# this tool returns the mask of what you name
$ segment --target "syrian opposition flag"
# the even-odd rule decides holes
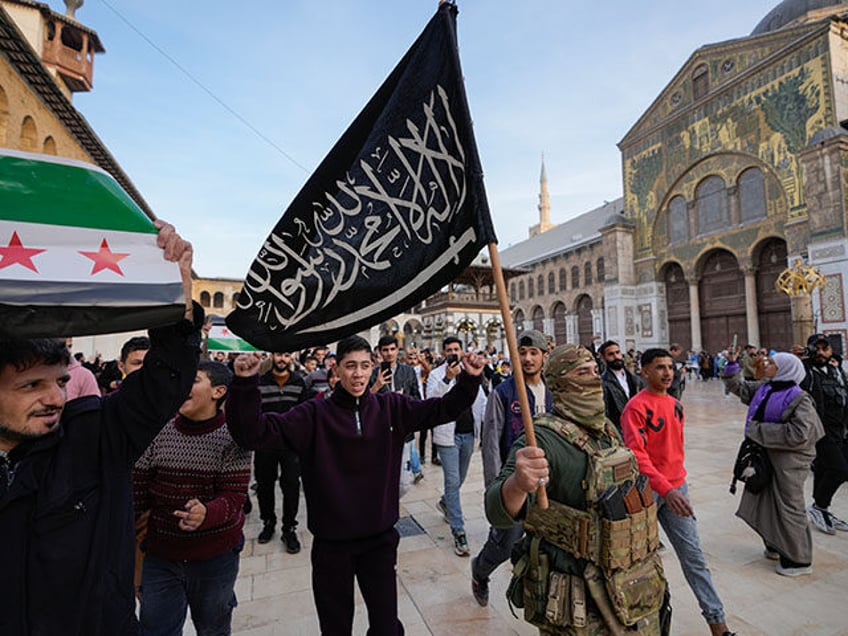
[[[225,325],[213,325],[210,329],[207,344],[207,351],[240,352],[238,353],[258,351],[257,349],[244,340],[240,338],[235,334]]]
[[[108,173],[92,165],[64,158],[0,149],[0,334],[4,337],[47,337],[76,336],[136,330],[177,321],[186,309],[178,265],[166,261],[156,243],[157,229],[143,212]]]
[[[235,310],[226,319],[231,329],[258,348],[273,351],[291,351],[330,342],[365,329],[411,307],[449,283],[467,267],[485,244],[497,241],[491,222],[462,78],[456,40],[456,6],[443,3],[417,40],[308,180],[262,246],[247,275]]]

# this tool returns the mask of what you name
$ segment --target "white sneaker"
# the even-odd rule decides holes
[[[832,535],[837,534],[832,521],[832,515],[825,509],[820,508],[814,504],[813,504],[808,507],[807,511],[811,521],[818,530],[827,534]]]
[[[812,574],[812,565],[796,567],[788,567],[784,568],[781,564],[776,565],[776,572],[780,575],[790,577],[795,577]]]
[[[770,559],[768,560],[778,561],[780,557],[779,553],[775,550],[773,550],[766,548],[763,553],[765,558]]]

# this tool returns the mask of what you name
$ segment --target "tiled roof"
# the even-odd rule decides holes
[[[95,164],[112,175],[128,194],[151,219],[156,218],[152,210],[88,123],[56,85],[54,80],[5,10],[0,5],[0,55],[6,58],[11,66],[31,88],[34,94],[40,98],[47,108],[51,110],[83,149],[89,154]]]
[[[600,240],[601,235],[599,230],[621,214],[623,210],[623,198],[619,198],[595,209],[584,213],[547,231],[499,251],[503,267],[517,267],[529,265],[585,244]]]

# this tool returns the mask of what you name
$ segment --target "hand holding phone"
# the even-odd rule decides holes
[[[389,383],[391,380],[392,372],[391,367],[391,363],[386,361],[382,361],[380,367],[380,372],[382,376],[384,382]]]

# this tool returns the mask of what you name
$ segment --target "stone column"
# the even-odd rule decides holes
[[[816,322],[814,318],[812,295],[791,296],[790,304],[792,320],[793,342],[796,343],[805,344],[808,337],[814,333]]]
[[[703,348],[702,342],[700,309],[699,298],[699,280],[689,280],[689,287],[690,315],[692,349],[699,353]]]
[[[760,340],[755,272],[753,267],[744,267],[743,270],[745,289],[746,317],[748,342],[754,344],[759,347],[764,344]],[[738,343],[742,345],[746,343]]]

